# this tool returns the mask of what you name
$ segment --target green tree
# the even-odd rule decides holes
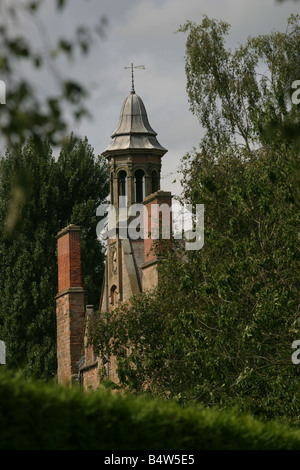
[[[295,205],[290,177],[289,155],[282,149],[277,152],[263,150],[246,161],[227,149],[216,161],[214,155],[198,156],[188,174],[189,202],[205,204],[205,246],[199,251],[180,252],[180,246],[170,252],[160,266],[160,280],[158,288],[152,293],[145,293],[110,314],[97,316],[91,328],[92,343],[99,350],[104,363],[109,355],[117,356],[121,385],[142,393],[146,384],[148,393],[179,399],[183,404],[190,401],[219,406],[237,405],[242,409],[270,417],[287,415],[296,420],[299,415],[299,375],[297,366],[292,364],[292,342],[300,336],[298,299],[299,285],[299,211]]]
[[[245,44],[238,47],[233,51],[226,46],[226,36],[229,30],[229,23],[217,21],[204,16],[202,23],[198,25],[188,21],[179,31],[188,33],[186,45],[186,63],[187,91],[191,110],[199,119],[206,132],[206,141],[213,143],[239,143],[251,149],[258,144],[264,144],[269,142],[267,134],[269,130],[284,124],[299,124],[299,106],[292,104],[291,97],[294,91],[292,84],[300,75],[300,33],[299,16],[292,15],[288,20],[288,26],[285,33],[276,32],[249,38]],[[279,132],[271,137],[276,137],[280,144],[283,137]]]
[[[6,342],[9,367],[23,368],[26,374],[41,377],[49,377],[56,372],[56,341],[55,296],[57,292],[57,276],[56,233],[72,221],[82,225],[84,245],[83,253],[84,265],[88,270],[86,280],[88,294],[94,299],[97,297],[96,286],[100,290],[104,254],[96,235],[95,220],[96,207],[107,195],[107,180],[104,161],[99,157],[95,157],[86,139],[78,142],[72,135],[65,144],[56,162],[48,143],[36,145],[32,139],[24,146],[7,153],[0,163],[0,217],[1,221],[0,242],[0,262],[1,266],[0,279],[1,292],[0,309],[0,338]],[[93,254],[92,258],[85,258],[86,251]]]
[[[191,110],[198,118],[205,131],[205,136],[201,144],[201,148],[207,145],[208,149],[225,146],[230,144],[246,146],[249,151],[262,145],[279,146],[284,142],[289,145],[293,145],[294,151],[291,155],[291,162],[294,193],[299,202],[300,164],[299,160],[300,140],[300,108],[298,104],[293,103],[292,96],[295,91],[292,84],[300,78],[300,34],[299,15],[290,15],[285,33],[277,32],[248,38],[245,44],[233,50],[226,47],[226,37],[231,26],[227,23],[204,17],[200,26],[189,21],[178,30],[188,34],[186,45],[186,60],[187,92]]]
[[[7,344],[8,364],[17,367],[24,367],[26,373],[37,373],[43,371],[47,376],[55,371],[55,351],[54,347],[55,317],[53,297],[56,289],[55,248],[55,240],[53,236],[57,227],[56,210],[58,195],[56,180],[55,162],[49,145],[45,144],[36,152],[32,143],[28,143],[23,149],[16,149],[11,153],[7,153],[1,161],[0,172],[1,228],[1,246],[0,250],[1,262],[1,304],[0,308],[1,322],[1,337]]]

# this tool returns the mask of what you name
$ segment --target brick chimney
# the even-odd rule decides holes
[[[167,192],[160,190],[145,198],[143,202],[145,207],[144,214],[144,263],[142,267],[143,277],[143,291],[150,290],[158,284],[158,264],[163,255],[165,244],[172,243],[172,216],[171,205],[172,197],[171,192]],[[163,239],[162,243],[158,242]]]
[[[78,375],[78,362],[83,353],[84,345],[85,315],[85,293],[81,265],[80,242],[80,227],[73,225],[69,225],[57,234],[58,266],[58,293],[56,297],[57,339],[58,383],[71,383],[73,379],[77,379]]]

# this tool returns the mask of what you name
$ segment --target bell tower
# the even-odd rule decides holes
[[[160,189],[161,158],[168,151],[161,146],[156,137],[157,133],[152,128],[149,123],[145,107],[143,101],[135,92],[134,87],[125,100],[121,109],[119,123],[117,128],[111,137],[112,141],[103,154],[107,158],[109,166],[110,188],[111,203],[117,209],[125,205],[128,207],[135,203],[141,203],[146,197]]]
[[[122,208],[128,209],[134,204],[140,204],[151,195],[160,191],[161,161],[167,150],[157,141],[157,134],[150,125],[145,106],[141,98],[135,93],[133,79],[132,88],[122,105],[118,125],[115,131],[112,135],[110,144],[102,154],[107,158],[109,170],[110,190],[110,202],[116,211],[117,221]],[[100,310],[109,311],[115,308],[119,303],[127,300],[133,295],[143,291],[143,266],[145,262],[144,245],[143,237],[137,240],[120,237],[117,229],[116,236],[107,241],[106,275],[102,291]]]
[[[158,268],[160,258],[152,249],[155,237],[148,229],[154,219],[159,227],[171,226],[170,208],[171,204],[171,192],[160,191],[161,161],[167,150],[157,141],[157,134],[150,125],[143,101],[135,92],[134,88],[132,64],[132,89],[122,105],[118,125],[111,137],[111,142],[103,153],[108,162],[110,186],[110,200],[117,217],[117,225],[108,238],[105,271],[101,292],[99,310],[103,312],[109,312],[115,309],[120,303],[129,301],[132,296],[153,288],[159,281]],[[59,232],[57,236],[58,244],[58,293],[56,297],[57,315],[57,339],[58,381],[71,383],[75,376],[84,388],[97,388],[100,380],[99,371],[102,367],[102,361],[95,355],[92,347],[88,344],[87,335],[90,320],[96,307],[89,305],[86,297],[81,269],[80,240],[80,227],[71,225]],[[119,215],[125,212],[126,229],[128,222],[135,222],[135,218],[128,217],[128,212],[134,204],[139,204],[139,209],[142,213],[140,219],[143,223],[137,237],[129,230],[124,233]],[[107,376],[114,382],[118,382],[116,357],[108,357],[105,365]],[[158,211],[154,214],[153,208]]]

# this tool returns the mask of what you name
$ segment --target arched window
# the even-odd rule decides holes
[[[145,178],[144,171],[142,170],[138,170],[136,171],[135,172],[135,202],[137,203],[141,203],[145,197]]]
[[[110,301],[111,305],[116,305],[117,301],[117,289],[116,285],[113,285],[110,290]]]
[[[152,186],[151,191],[152,189],[152,194],[158,191],[159,189],[159,179],[158,174],[156,170],[153,170],[151,174],[151,182]]]
[[[127,175],[126,171],[123,170],[119,172],[118,177],[118,189],[119,203],[119,207],[126,207],[127,203]]]

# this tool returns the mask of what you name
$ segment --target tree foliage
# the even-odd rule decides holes
[[[87,140],[77,141],[72,134],[65,144],[57,160],[53,156],[49,143],[36,145],[32,139],[25,145],[5,154],[0,163],[0,218],[1,222],[0,241],[0,288],[2,293],[0,303],[0,338],[6,342],[9,366],[23,368],[27,374],[39,377],[48,377],[56,371],[56,345],[55,296],[57,292],[57,259],[55,234],[69,223],[82,224],[83,252],[86,288],[91,302],[97,302],[101,286],[102,267],[104,257],[103,250],[96,236],[95,209],[106,197],[108,190],[106,171],[106,164],[100,157],[96,158]]]
[[[33,138],[36,143],[46,139],[53,145],[61,145],[62,140],[69,134],[68,121],[72,118],[76,122],[90,115],[85,103],[88,92],[87,86],[76,79],[62,72],[62,59],[75,60],[78,54],[84,56],[88,54],[96,37],[103,37],[106,25],[106,19],[102,17],[92,26],[84,24],[76,25],[73,37],[67,37],[59,33],[58,37],[51,36],[51,41],[48,35],[47,28],[40,13],[44,4],[44,0],[28,0],[20,2],[15,0],[2,0],[0,4],[0,77],[6,86],[6,103],[0,107],[0,125],[3,148],[24,144],[28,138]],[[58,16],[67,6],[68,2],[64,0],[56,0],[55,4]],[[46,94],[40,85],[46,76],[49,83],[53,82],[52,90],[47,89]],[[38,40],[34,39],[37,35]]]
[[[121,394],[114,394],[104,389],[89,394],[77,387],[66,387],[27,380],[18,374],[15,378],[6,370],[0,370],[0,417],[2,425],[0,429],[0,450],[86,450],[107,452],[103,462],[123,466],[135,466],[135,462],[125,461],[110,460],[111,450],[118,451],[117,457],[128,454],[134,450],[149,451],[149,464],[181,464],[178,449],[187,451],[182,458],[182,464],[196,464],[195,448],[199,451],[212,450],[300,450],[300,432],[285,424],[277,422],[264,423],[250,416],[237,414],[232,410],[220,413],[216,410],[208,410],[198,406],[191,406],[184,409],[173,402]],[[154,455],[150,456],[153,450],[162,451]],[[165,449],[172,453],[164,453]]]
[[[229,143],[236,142],[246,145],[249,150],[256,144],[266,143],[269,131],[277,126],[276,138],[281,143],[282,135],[278,133],[278,126],[299,122],[299,107],[292,105],[291,97],[294,91],[292,84],[300,75],[300,32],[299,17],[292,14],[288,21],[286,33],[277,32],[248,38],[247,42],[233,50],[226,47],[226,36],[229,30],[229,24],[204,17],[200,26],[188,21],[179,31],[188,33],[186,45],[186,63],[187,91],[192,113],[196,115],[206,131],[206,140],[216,143]]]
[[[288,413],[295,417],[299,415],[299,376],[297,367],[291,363],[292,342],[299,337],[298,277],[299,261],[299,212],[294,203],[289,177],[290,168],[288,156],[281,151],[276,154],[263,151],[244,163],[235,153],[227,152],[216,161],[210,156],[193,159],[193,173],[189,175],[189,181],[193,180],[191,201],[205,203],[205,242],[201,251],[184,252],[178,257],[178,248],[169,254],[161,265],[159,287],[152,293],[147,293],[132,299],[131,304],[123,306],[96,323],[92,336],[95,345],[101,345],[101,355],[105,361],[108,353],[117,357],[121,384],[140,393],[146,388],[152,394],[176,398],[185,403],[191,401],[201,402],[207,405],[239,405],[270,417]]]

